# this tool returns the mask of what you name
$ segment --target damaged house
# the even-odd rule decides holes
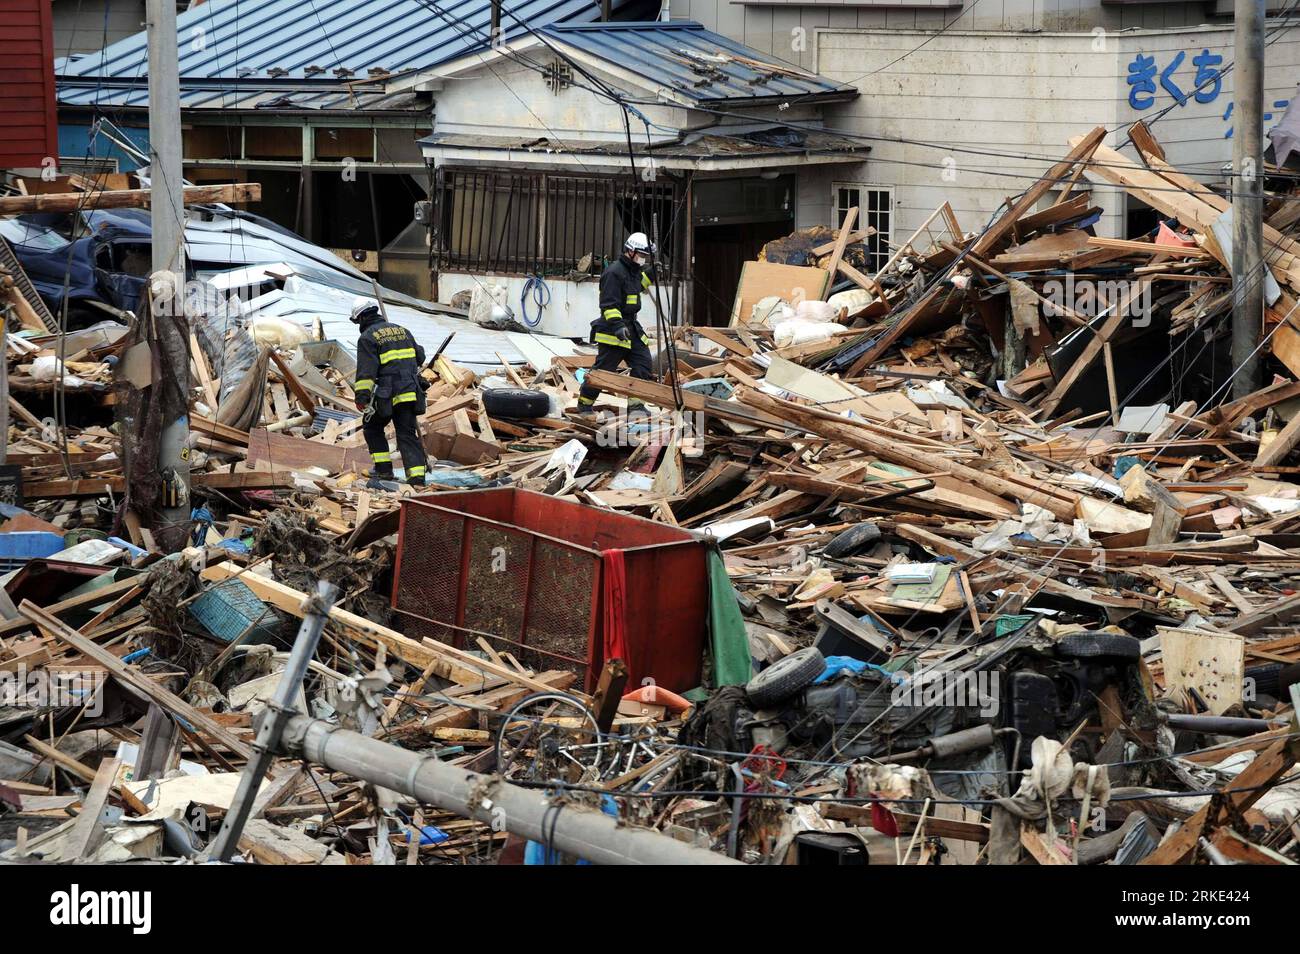
[[[415,141],[430,131],[435,96],[422,75],[431,68],[489,44],[493,5],[487,0],[458,3],[451,14],[413,0],[308,0],[210,0],[178,15],[184,172],[195,183],[259,182],[263,198],[251,210],[333,251],[393,288],[430,298],[424,228],[414,223],[414,205],[428,197],[426,168]],[[141,32],[96,51],[58,60],[60,153],[70,159],[99,159],[106,171],[130,171],[144,162],[139,153],[147,150],[146,34]],[[514,14],[532,24],[595,20],[601,7],[581,0],[535,0],[511,6]],[[509,17],[501,28],[507,38],[525,31]]]
[[[868,148],[839,136],[790,130],[782,121],[820,122],[822,106],[854,99],[856,90],[764,55],[688,21],[586,25],[567,23],[545,27],[490,51],[469,53],[438,68],[434,130],[420,145],[434,172],[432,246],[437,298],[473,289],[490,276],[508,286],[507,300],[518,303],[530,278],[542,277],[549,289],[538,327],[555,334],[585,336],[598,299],[596,282],[586,280],[633,230],[659,235],[661,278],[682,324],[727,324],[733,304],[726,289],[735,288],[742,267],[766,242],[791,233],[810,171],[861,161]]]

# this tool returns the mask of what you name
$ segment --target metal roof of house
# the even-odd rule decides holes
[[[658,85],[674,89],[686,98],[702,104],[733,101],[751,103],[756,100],[798,97],[807,101],[856,97],[857,89],[804,70],[705,29],[700,24],[688,21],[666,22],[655,21],[588,24],[555,23],[538,32],[550,39],[638,74]]]
[[[419,0],[210,0],[177,16],[182,108],[253,108],[271,101],[293,104],[289,108],[356,107],[344,84],[370,78],[372,70],[394,73],[428,68],[485,47],[491,19],[491,0],[436,0],[445,17]],[[57,61],[60,105],[148,106],[146,34],[142,32],[96,52]],[[597,19],[601,7],[590,0],[513,0],[510,11],[536,28],[562,21]],[[509,13],[502,18],[506,39],[525,34]]]

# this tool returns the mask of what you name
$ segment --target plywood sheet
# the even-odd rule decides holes
[[[788,301],[807,300],[822,300],[829,281],[829,275],[824,269],[754,261],[744,263],[731,315],[730,326],[748,326],[754,304],[766,297],[778,296]]]

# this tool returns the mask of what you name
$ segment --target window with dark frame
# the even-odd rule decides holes
[[[435,174],[434,198],[438,205],[432,242],[434,266],[436,270],[558,276],[574,271],[589,255],[597,262],[616,256],[626,235],[633,231],[653,232],[653,220],[657,211],[662,246],[672,250],[681,206],[679,183],[669,179],[633,183],[629,177],[556,175],[549,173],[440,167]]]

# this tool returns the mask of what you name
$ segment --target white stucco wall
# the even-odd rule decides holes
[[[547,279],[551,294],[550,302],[542,311],[542,319],[537,331],[557,336],[586,339],[590,332],[590,323],[599,316],[599,284],[597,280],[578,282]],[[505,285],[508,290],[506,299],[518,320],[522,321],[520,298],[526,278],[518,276],[495,276],[446,271],[439,274],[434,300],[446,302],[459,292],[490,284]],[[653,286],[642,295],[641,323],[649,336],[654,339],[657,319]],[[671,314],[672,285],[661,287],[665,309]],[[536,305],[530,299],[529,314],[535,317],[537,313]]]
[[[814,68],[816,49],[812,36],[818,29],[935,30],[945,27],[957,30],[1087,32],[1099,26],[1111,31],[1131,29],[1163,29],[1201,24],[1212,19],[1214,11],[1204,2],[1103,3],[1099,0],[968,0],[954,8],[939,0],[855,0],[851,3],[823,0],[671,0],[672,18],[694,19],[709,29],[807,68]],[[1269,0],[1269,9],[1280,10],[1281,0]]]
[[[911,31],[822,30],[816,34],[817,71],[833,79],[856,83],[862,94],[855,102],[827,109],[827,125],[875,137],[870,158],[857,172],[861,182],[895,188],[895,236],[906,236],[941,203],[949,200],[964,230],[981,229],[1005,198],[1023,191],[1068,149],[1067,140],[1102,124],[1113,130],[1154,114],[1175,101],[1161,86],[1160,75],[1182,51],[1185,57],[1169,78],[1186,93],[1196,86],[1193,58],[1206,49],[1223,57],[1219,68],[1233,60],[1231,30],[1202,27],[1117,34],[1022,34],[999,32],[957,32],[940,35]],[[1220,181],[1219,168],[1231,159],[1230,120],[1223,119],[1232,97],[1231,72],[1211,102],[1188,101],[1174,108],[1152,127],[1172,163],[1205,182]],[[1300,78],[1300,40],[1285,32],[1266,51],[1266,104],[1290,99]],[[1130,103],[1129,66],[1138,54],[1155,58],[1156,72],[1150,107],[1136,110]],[[1124,201],[1112,187],[1093,185],[1094,200],[1107,210],[1097,232],[1111,236],[1123,234]],[[1106,144],[1118,147],[1125,133],[1108,135]],[[1283,109],[1275,108],[1266,128],[1277,121]]]

